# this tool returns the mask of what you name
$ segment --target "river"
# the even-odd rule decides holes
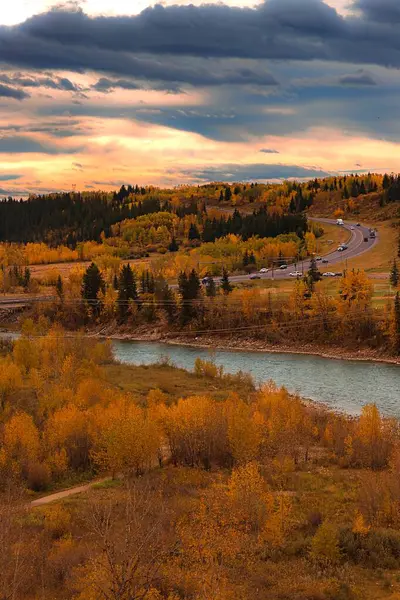
[[[362,406],[368,403],[375,403],[385,415],[400,417],[400,366],[383,363],[337,360],[308,355],[301,355],[281,353],[266,353],[242,351],[225,351],[219,350],[212,353],[205,349],[151,342],[132,342],[112,341],[116,360],[129,364],[151,364],[167,356],[175,365],[192,371],[196,358],[213,359],[219,365],[223,365],[225,372],[235,373],[240,370],[251,373],[257,383],[273,380],[280,386],[284,385],[289,391],[298,393],[300,396],[324,403],[335,409],[351,414],[359,414]]]

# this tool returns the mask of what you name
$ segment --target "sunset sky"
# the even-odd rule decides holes
[[[218,180],[236,181],[310,177],[343,171],[400,171],[400,36],[400,1],[396,0],[269,0],[256,3],[245,0],[227,0],[224,4],[167,0],[155,6],[144,0],[90,0],[60,4],[49,0],[12,0],[0,4],[0,195],[23,195],[58,190],[114,189],[123,183],[167,185]]]

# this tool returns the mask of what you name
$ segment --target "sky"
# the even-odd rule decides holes
[[[210,181],[278,181],[285,178],[308,178],[342,172],[400,171],[400,37],[400,4],[398,0],[228,0],[224,3],[168,0],[154,6],[147,0],[81,0],[58,3],[51,0],[14,0],[0,4],[0,195],[24,196],[54,191],[114,189],[126,184],[173,186],[189,183],[201,184]]]

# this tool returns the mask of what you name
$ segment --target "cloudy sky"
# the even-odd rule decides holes
[[[167,0],[155,6],[147,0],[86,0],[61,4],[50,0],[12,0],[0,4],[0,194],[23,195],[55,190],[113,189],[123,183],[172,185],[213,180],[257,180],[310,177],[341,171],[400,171],[400,36],[400,0],[237,0],[220,3]]]

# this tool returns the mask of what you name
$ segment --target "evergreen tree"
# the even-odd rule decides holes
[[[188,234],[188,239],[192,241],[193,240],[199,240],[200,238],[200,234],[198,229],[196,225],[192,223],[190,226]]]
[[[154,289],[155,298],[161,305],[167,316],[168,322],[171,326],[173,324],[176,318],[177,309],[176,304],[175,297],[173,291],[169,287],[166,281],[161,277],[155,281],[155,291]]]
[[[230,283],[227,270],[224,267],[223,270],[221,281],[221,290],[222,288],[224,294],[227,295],[231,292],[233,288],[232,287]]]
[[[256,263],[256,259],[253,251],[252,251],[249,256],[249,264],[253,264],[254,266]]]
[[[244,267],[248,266],[250,261],[249,258],[249,256],[247,250],[246,250],[243,256],[243,258],[242,263]]]
[[[63,287],[63,282],[60,274],[58,277],[56,283],[56,291],[57,295],[61,302],[62,301],[63,301],[64,294]]]
[[[172,252],[176,252],[179,250],[179,246],[177,242],[175,237],[173,236],[168,248],[169,251]]]
[[[398,261],[394,260],[390,275],[390,282],[393,287],[397,287],[399,283],[399,273],[398,269],[397,262]]]
[[[220,192],[219,198],[219,202],[223,202],[224,198],[224,195],[222,189]]]
[[[82,289],[81,293],[82,297],[86,304],[86,306],[91,308],[92,314],[97,318],[101,312],[102,304],[99,298],[99,293],[105,290],[105,283],[102,275],[97,265],[93,261],[87,269],[83,277]]]
[[[181,272],[178,279],[178,286],[181,299],[181,305],[180,318],[182,326],[186,324],[196,317],[197,313],[197,309],[194,301],[198,300],[200,296],[201,284],[198,276],[195,270],[193,269],[188,276],[185,272]]]
[[[207,297],[215,297],[216,295],[216,287],[214,279],[211,277],[209,277],[207,281],[206,288],[206,293]]]
[[[118,284],[118,293],[117,304],[120,318],[124,321],[130,312],[130,301],[133,301],[139,304],[139,298],[137,290],[136,278],[134,273],[129,264],[123,266],[120,272]]]
[[[308,276],[314,283],[320,281],[321,279],[321,274],[319,270],[318,269],[317,263],[315,257],[312,257],[310,262],[310,266],[308,272]]]
[[[226,187],[225,190],[225,201],[227,202],[231,201],[232,196],[232,192],[230,187]]]
[[[26,291],[28,290],[31,279],[31,272],[29,268],[30,267],[26,267],[24,271],[23,279],[22,282],[23,286]]]
[[[398,246],[397,253],[399,259],[400,257],[400,237],[399,235],[398,242]]]
[[[118,291],[118,277],[115,273],[113,279],[113,286],[114,290]]]

